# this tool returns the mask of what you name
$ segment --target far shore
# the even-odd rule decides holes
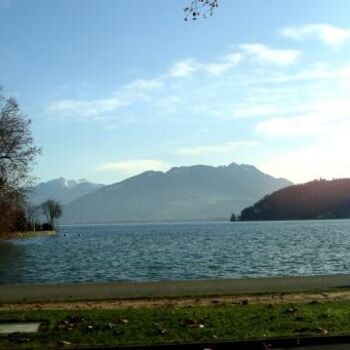
[[[50,230],[52,231],[28,231],[14,232],[0,233],[0,239],[4,239],[8,240],[13,239],[23,239],[35,237],[38,237],[55,236],[57,233],[58,232]]]
[[[350,275],[332,275],[330,276],[315,276],[255,278],[225,279],[199,280],[144,282],[122,282],[100,283],[76,283],[54,284],[26,284],[0,285],[0,303],[19,303],[85,301],[109,300],[173,298],[196,297],[207,297],[241,295],[261,295],[266,294],[340,292],[350,290]]]
[[[322,219],[318,218],[308,219],[285,219],[253,220],[239,220],[231,221],[228,219],[217,219],[199,220],[195,220],[163,221],[134,221],[100,222],[95,222],[73,223],[61,223],[59,227],[68,227],[91,226],[102,226],[135,225],[175,225],[198,224],[221,224],[244,223],[274,223],[297,222],[318,222],[349,221],[350,217],[348,218],[332,218]]]

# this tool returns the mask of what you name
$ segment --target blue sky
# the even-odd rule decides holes
[[[265,172],[297,182],[320,178],[350,177],[350,158],[346,155],[350,145],[350,27],[349,22],[350,4],[349,0],[295,0],[291,1],[269,0],[219,0],[220,5],[213,17],[195,22],[183,22],[183,9],[189,2],[184,0],[0,0],[0,84],[5,87],[5,94],[17,96],[25,114],[32,119],[35,142],[44,149],[34,168],[34,173],[41,181],[62,176],[69,178],[86,178],[95,182],[112,183],[145,170],[166,170],[173,166],[198,164],[221,165],[233,162],[253,164]]]

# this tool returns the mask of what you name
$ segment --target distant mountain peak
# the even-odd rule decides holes
[[[226,166],[229,168],[236,168],[241,166],[239,164],[235,162],[232,162],[228,165]]]
[[[61,176],[61,177],[51,180],[44,182],[42,182],[37,185],[30,188],[31,195],[30,198],[31,202],[38,204],[48,199],[53,199],[57,200],[63,204],[69,203],[69,202],[94,191],[104,186],[104,185],[92,183],[84,179],[81,179],[77,181],[72,179],[68,180]]]
[[[235,162],[231,162],[230,164],[226,165],[213,166],[200,164],[187,166],[173,167],[165,173],[168,174],[174,174],[186,172],[193,170],[219,169],[227,169],[231,171],[237,171],[241,170],[246,171],[257,172],[261,174],[264,174],[260,170],[253,165],[243,163],[239,164]]]
[[[174,174],[191,171],[192,170],[202,169],[213,168],[213,166],[198,164],[194,165],[174,167],[167,171],[166,174]]]
[[[232,212],[237,213],[245,207],[252,204],[258,199],[279,189],[291,185],[289,181],[282,179],[277,179],[261,172],[253,166],[232,163],[224,166],[198,165],[174,167],[166,172],[154,171],[147,171],[129,178],[117,183],[112,184],[69,203],[65,208],[62,222],[69,223],[93,223],[126,222],[181,221],[194,220],[214,220],[219,218],[228,220]]]
[[[240,168],[245,170],[252,171],[253,171],[261,173],[263,173],[253,165],[247,164],[242,163],[240,167],[242,167]]]
[[[79,179],[76,181],[78,184],[90,183],[87,179],[83,178]]]
[[[76,186],[77,186],[77,182],[74,180],[67,180],[66,179],[65,184],[67,188],[72,188]]]

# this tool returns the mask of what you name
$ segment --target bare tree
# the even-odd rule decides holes
[[[33,145],[33,140],[32,133],[30,128],[31,124],[31,120],[25,117],[20,108],[18,103],[15,98],[5,98],[2,94],[0,88],[0,177],[6,180],[7,185],[13,189],[19,189],[26,185],[28,181],[32,163],[35,157],[40,153],[40,149]]]
[[[48,224],[54,229],[55,227],[55,222],[62,214],[62,208],[61,204],[57,201],[50,199],[41,204],[42,211],[47,220]]]
[[[188,6],[184,8],[185,16],[185,21],[188,21],[188,19],[196,20],[201,17],[206,18],[207,18],[208,14],[209,16],[213,15],[214,10],[218,7],[218,1],[220,0],[191,0]]]
[[[25,117],[20,108],[15,98],[5,98],[0,87],[0,231],[12,229],[12,220],[15,214],[23,211],[24,205],[25,189],[30,182],[30,176],[31,166],[36,156],[40,153],[40,149],[33,145],[33,139],[30,127],[31,125],[31,120]]]
[[[38,225],[39,220],[40,208],[41,210],[40,206],[36,205],[32,205],[32,204],[28,202],[25,207],[25,212],[28,224],[28,229],[35,231]]]
[[[24,200],[22,192],[14,190],[11,188],[9,188],[5,181],[0,177],[0,232],[8,232],[15,231],[23,229],[23,227],[18,227],[19,217],[25,216],[23,206]]]

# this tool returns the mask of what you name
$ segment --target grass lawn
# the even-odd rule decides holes
[[[44,324],[38,334],[6,335],[0,336],[0,349],[27,348],[52,348],[59,344],[64,345],[63,341],[71,343],[70,346],[81,345],[127,345],[184,342],[231,340],[296,335],[333,335],[350,333],[350,300],[339,302],[330,302],[299,304],[258,305],[254,304],[233,304],[177,308],[171,307],[163,307],[147,309],[79,310],[0,311],[0,321],[40,321]]]

